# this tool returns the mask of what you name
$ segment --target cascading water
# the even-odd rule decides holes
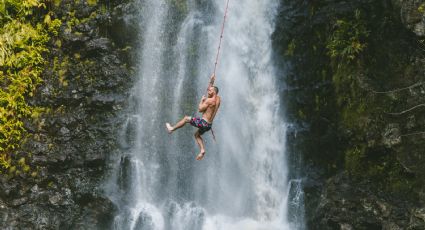
[[[246,0],[230,1],[229,16],[226,26],[216,83],[220,89],[222,104],[214,123],[217,144],[213,142],[210,132],[203,135],[207,151],[204,161],[196,161],[195,157],[199,150],[193,138],[194,128],[187,126],[170,135],[166,131],[164,124],[168,121],[174,123],[185,115],[192,115],[205,88],[212,70],[221,27],[225,4],[225,0],[201,1],[195,0],[179,1],[180,13],[185,18],[176,17],[175,1],[165,0],[140,0],[140,26],[141,30],[138,81],[133,90],[127,121],[122,129],[121,140],[124,152],[116,162],[114,169],[106,187],[109,196],[119,207],[112,229],[147,229],[204,230],[257,229],[300,229],[302,218],[288,217],[288,195],[291,191],[289,182],[285,154],[285,135],[286,127],[281,114],[272,59],[271,37],[274,27],[274,20],[279,0]]]

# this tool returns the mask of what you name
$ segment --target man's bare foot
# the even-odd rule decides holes
[[[168,131],[169,135],[170,134],[174,131],[174,128],[168,123],[166,123],[166,127]]]
[[[203,159],[205,155],[205,151],[201,151],[196,158],[197,161],[198,159],[198,161]]]

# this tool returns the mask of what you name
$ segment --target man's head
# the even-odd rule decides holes
[[[208,92],[208,97],[212,97],[218,94],[219,90],[218,87],[214,86],[210,86],[212,87],[209,87]]]

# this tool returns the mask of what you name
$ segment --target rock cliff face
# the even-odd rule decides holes
[[[132,50],[136,43],[137,23],[132,2],[122,1],[75,1],[63,0],[53,2],[47,8],[52,19],[60,19],[62,23],[57,37],[52,38],[49,44],[49,53],[46,57],[48,64],[43,75],[44,82],[33,100],[32,104],[49,108],[48,112],[44,114],[35,122],[28,122],[27,129],[33,135],[16,155],[32,156],[29,165],[37,174],[35,178],[25,175],[12,177],[5,175],[1,175],[0,194],[0,225],[2,229],[105,229],[109,226],[114,208],[113,203],[102,195],[101,184],[106,172],[108,156],[117,149],[116,131],[121,121],[120,111],[125,105],[128,90],[131,86],[132,58],[135,54]]]
[[[277,56],[283,60],[284,77],[287,87],[282,94],[287,104],[288,119],[293,123],[294,129],[288,135],[289,150],[293,161],[301,156],[302,160],[298,169],[304,177],[305,204],[308,229],[425,229],[424,211],[425,207],[424,141],[425,57],[425,1],[416,0],[396,1],[385,0],[373,1],[367,0],[345,1],[336,0],[310,1],[295,1],[283,0],[274,37]]]

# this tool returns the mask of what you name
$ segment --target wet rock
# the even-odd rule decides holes
[[[65,128],[67,127],[62,127],[59,132],[61,132],[59,133],[63,136],[68,136],[70,132],[69,129]]]
[[[388,203],[380,201],[376,201],[376,203],[379,209],[379,211],[382,215],[382,216],[386,218],[390,216],[391,212],[391,207]]]
[[[425,227],[425,222],[424,215],[425,213],[424,208],[419,208],[411,210],[411,214],[409,224],[409,229],[424,229]]]
[[[54,195],[49,198],[49,200],[50,204],[55,205],[59,205],[62,201],[63,199],[61,195],[57,194]]]
[[[27,203],[28,199],[27,197],[21,197],[23,198],[16,199],[11,202],[11,206],[14,207],[22,205],[26,203]]]
[[[343,230],[353,230],[353,227],[349,224],[348,224],[342,223],[344,224],[340,224],[340,229]]]
[[[385,146],[390,147],[401,143],[400,129],[398,124],[388,124],[383,133],[383,139],[382,141]]]
[[[137,9],[140,7],[135,0],[134,2],[127,4],[118,5],[112,13],[111,19],[112,19],[111,23],[109,26],[109,35],[118,46],[124,48],[130,44],[137,44],[137,39],[140,39],[139,22],[138,14]]]
[[[383,228],[383,230],[400,230],[403,228],[400,228],[397,224],[390,222],[386,222],[388,223],[384,223]]]
[[[136,224],[137,225],[135,225],[137,229],[146,230],[153,230],[155,229],[155,225],[153,221],[151,216],[148,214],[144,212],[141,212],[137,219]]]
[[[86,45],[87,52],[95,52],[108,51],[110,48],[111,47],[111,43],[109,39],[105,38],[98,38],[96,39],[90,40]]]
[[[418,36],[423,37],[425,37],[425,1],[421,0],[407,0],[405,1],[401,1],[401,17],[404,24],[410,29]]]
[[[92,97],[88,103],[94,106],[104,107],[108,107],[109,108],[120,103],[122,103],[126,100],[125,99],[122,95],[114,94],[97,94]]]
[[[425,223],[425,208],[418,208],[420,209],[415,209],[413,212],[413,214],[415,217],[420,219],[421,220]]]
[[[116,211],[116,206],[109,200],[103,197],[91,197],[89,202],[85,206],[78,218],[77,224],[73,225],[78,229],[93,229],[93,226],[96,226],[97,229],[109,229],[112,225],[114,219],[114,215],[113,215]]]
[[[404,221],[409,218],[409,214],[394,211],[395,207],[390,206],[390,205],[371,192],[363,190],[364,186],[356,185],[356,182],[352,181],[344,174],[341,174],[328,180],[319,202],[319,204],[313,219],[319,225],[309,226],[313,229],[399,229],[399,226],[405,226],[408,224]]]
[[[38,185],[34,185],[31,189],[31,192],[35,193],[39,192],[39,188]]]

